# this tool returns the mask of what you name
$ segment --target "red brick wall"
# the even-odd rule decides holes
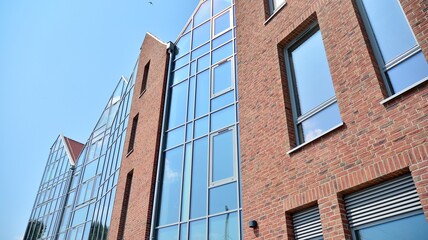
[[[152,203],[156,173],[163,108],[164,96],[166,79],[165,74],[168,63],[168,57],[166,45],[160,42],[147,33],[143,43],[139,59],[139,63],[130,113],[122,162],[116,195],[109,235],[109,239],[117,239],[120,219],[126,182],[127,174],[133,170],[133,177],[129,200],[126,222],[124,232],[124,239],[149,239],[151,215],[152,211]],[[139,118],[135,137],[134,150],[130,153],[127,152],[132,124],[133,118],[139,113]],[[148,78],[146,91],[140,96],[140,92],[143,76],[144,68],[149,60],[150,62],[150,68]]]
[[[342,196],[407,172],[411,172],[427,218],[428,216],[428,88],[426,83],[383,105],[379,103],[387,96],[383,84],[355,3],[350,0],[287,0],[287,5],[265,24],[265,0],[236,0],[239,91],[240,95],[241,157],[244,239],[293,239],[291,222],[288,216],[295,211],[318,204],[325,239],[350,239]],[[319,23],[344,126],[337,129],[291,154],[286,153],[295,146],[292,116],[283,56],[283,46],[297,36],[315,21]],[[428,1],[402,0],[403,7],[424,54],[428,60],[428,32],[427,17]],[[253,231],[246,224],[253,219],[258,221],[259,228]]]

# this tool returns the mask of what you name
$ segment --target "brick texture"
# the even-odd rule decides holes
[[[379,103],[386,98],[386,92],[355,2],[331,0],[291,0],[266,23],[266,0],[236,0],[238,63],[238,79],[240,98],[240,133],[244,238],[249,239],[293,239],[290,214],[313,204],[318,205],[325,239],[351,239],[342,196],[408,172],[412,173],[425,214],[428,220],[428,87],[426,82],[384,105]],[[344,125],[293,153],[286,153],[296,146],[283,54],[284,46],[315,22],[319,23],[341,114]],[[428,59],[428,1],[402,0],[402,5],[426,59]],[[254,230],[247,226],[248,220],[258,220],[259,228]]]
[[[127,174],[133,170],[132,186],[130,191],[128,209],[126,216],[126,223],[124,229],[124,239],[149,239],[153,201],[152,202],[154,192],[157,166],[158,153],[160,138],[166,78],[165,72],[168,64],[168,56],[165,44],[160,42],[149,34],[147,34],[142,45],[139,59],[139,63],[130,113],[125,144],[124,149],[128,149],[130,133],[134,116],[139,115],[134,144],[134,150],[129,153],[124,150],[118,183],[109,236],[111,240],[119,238],[118,232],[120,219],[122,211],[123,200],[126,184]],[[141,95],[140,92],[144,70],[144,68],[150,60],[150,70],[149,70],[146,90]]]

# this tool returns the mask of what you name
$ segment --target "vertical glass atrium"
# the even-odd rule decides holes
[[[226,239],[230,240],[241,239],[241,215],[239,163],[239,129],[236,66],[235,21],[233,0],[207,0],[201,2],[176,42],[176,50],[170,74],[168,93],[169,98],[164,122],[163,149],[158,176],[157,197],[155,203],[154,226],[151,236],[158,240],[185,239]]]

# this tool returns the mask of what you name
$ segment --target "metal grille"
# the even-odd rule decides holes
[[[411,175],[406,175],[396,179],[380,184],[368,189],[346,196],[345,201],[349,223],[351,227],[355,227],[364,224],[391,217],[417,210],[422,208],[415,186],[412,179]]]
[[[318,207],[315,207],[296,213],[293,216],[293,221],[295,238],[296,240],[315,239],[322,239],[322,228],[321,224],[319,211]]]

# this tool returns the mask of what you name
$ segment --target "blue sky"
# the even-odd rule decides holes
[[[104,0],[42,0],[38,1],[22,0],[0,0],[0,161],[2,165],[0,172],[0,239],[10,240],[21,239],[25,230],[51,145],[60,133],[78,141],[85,142],[100,116],[107,101],[121,75],[129,76],[139,53],[139,48],[146,32],[150,32],[164,41],[174,41],[200,0],[151,0],[153,5],[146,0],[124,0],[120,1]]]

